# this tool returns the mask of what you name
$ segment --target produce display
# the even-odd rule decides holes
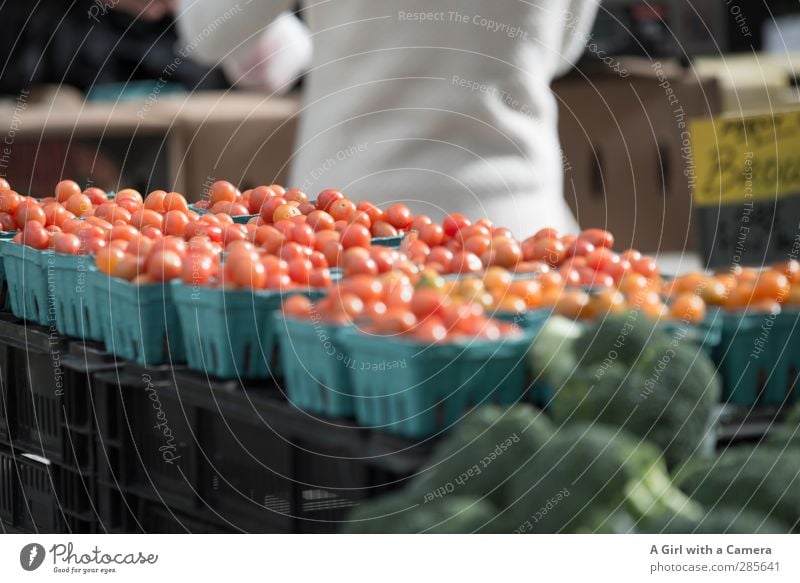
[[[716,417],[720,403],[779,408],[795,402],[800,342],[796,327],[800,305],[800,263],[793,259],[761,269],[735,267],[714,273],[663,275],[656,260],[633,249],[615,252],[613,234],[597,228],[566,235],[546,228],[522,240],[489,220],[450,213],[439,223],[398,203],[383,209],[367,201],[354,201],[336,189],[311,195],[274,184],[241,191],[227,180],[212,184],[208,199],[191,204],[181,193],[156,190],[144,196],[131,188],[112,193],[64,179],[47,198],[24,197],[0,181],[0,242],[11,309],[18,318],[54,327],[65,336],[95,340],[120,359],[145,367],[182,363],[211,379],[275,380],[291,406],[315,417],[407,439],[440,439],[435,455],[409,488],[359,506],[346,529],[373,532],[713,532],[726,526],[733,531],[785,532],[797,527],[796,500],[779,496],[797,481],[797,431],[779,434],[750,452],[714,453]],[[769,464],[781,467],[767,488],[755,482]],[[717,513],[712,510],[724,483],[736,484]],[[768,319],[770,334],[760,337]]]

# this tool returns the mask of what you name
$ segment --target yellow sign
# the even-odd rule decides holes
[[[695,206],[713,206],[745,202],[773,201],[792,194],[800,194],[800,110],[742,117],[721,117],[716,119],[695,121],[690,123],[694,172],[693,199]]]

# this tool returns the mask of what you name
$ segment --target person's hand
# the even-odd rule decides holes
[[[152,21],[159,20],[172,13],[176,10],[178,0],[117,0],[113,5],[114,9],[122,11],[144,20]]]

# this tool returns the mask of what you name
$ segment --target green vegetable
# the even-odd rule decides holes
[[[343,532],[370,534],[397,533],[415,534],[419,533],[442,534],[449,534],[479,532],[496,514],[496,509],[488,501],[466,496],[450,496],[427,503],[420,503],[419,499],[406,492],[392,494],[363,505],[350,515]]]
[[[739,447],[727,450],[718,459],[691,462],[682,467],[675,478],[677,485],[689,496],[702,504],[712,513],[719,509],[750,510],[786,523],[797,532],[800,526],[800,450],[782,449],[763,445],[755,448]]]
[[[528,405],[517,405],[511,408],[495,406],[481,407],[464,420],[435,451],[426,469],[422,471],[413,489],[423,498],[430,498],[433,493],[450,490],[460,496],[487,496],[496,501],[502,500],[508,487],[508,480],[525,460],[536,454],[552,435],[554,429],[549,419],[540,411]]]
[[[672,486],[663,461],[657,448],[632,436],[623,430],[607,426],[580,423],[561,427],[543,449],[511,479],[508,503],[495,528],[501,531],[521,530],[537,533],[572,532],[615,532],[632,527],[634,520],[644,516],[681,515],[698,518],[701,510]]]
[[[783,447],[800,448],[800,406],[796,406],[785,419],[780,426],[778,430],[772,433],[767,436],[766,443],[772,446]]]
[[[565,361],[572,359],[578,365],[557,389],[551,405],[551,413],[558,423],[577,420],[591,421],[623,427],[635,435],[650,441],[662,449],[669,467],[675,467],[708,448],[713,441],[714,408],[720,397],[721,388],[712,363],[699,347],[687,338],[665,332],[641,316],[630,315],[610,318],[588,328],[579,338],[571,342],[572,355],[559,357]],[[557,371],[555,378],[563,376]],[[538,352],[535,344],[532,352]]]
[[[646,518],[637,525],[636,531],[640,533],[659,534],[788,534],[791,530],[789,526],[784,523],[749,510],[737,510],[725,508],[718,508],[705,514],[698,520],[692,520],[684,516],[663,516],[659,518]]]

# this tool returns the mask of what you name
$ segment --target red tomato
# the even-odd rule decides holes
[[[141,209],[133,213],[131,219],[131,225],[141,230],[146,226],[152,226],[158,229],[161,229],[163,224],[163,216],[154,210],[148,209]]]
[[[356,214],[356,209],[355,205],[351,200],[344,198],[333,201],[330,205],[327,210],[334,220],[335,221],[345,221],[349,222]]]
[[[283,300],[282,306],[282,310],[285,316],[302,319],[307,319],[311,317],[313,313],[313,306],[311,300],[303,294],[294,294]]]
[[[372,203],[366,201],[362,201],[357,204],[357,211],[363,211],[368,216],[372,225],[378,222],[385,222],[386,220],[384,211]]]
[[[368,228],[358,223],[352,223],[342,232],[341,239],[341,243],[344,249],[348,249],[352,247],[366,247],[370,244],[371,236]]]
[[[453,213],[446,216],[442,224],[445,235],[450,238],[455,237],[455,236],[461,228],[471,225],[471,223],[462,213]]]
[[[22,199],[16,192],[9,190],[0,192],[0,212],[8,213],[13,215],[16,211]]]
[[[97,206],[109,200],[105,192],[101,189],[97,187],[90,187],[83,191],[83,194],[89,198],[93,206]]]
[[[311,271],[308,282],[309,286],[313,288],[329,288],[332,284],[332,276],[330,270],[326,267],[317,267]]]
[[[630,259],[632,270],[651,279],[655,278],[659,275],[659,271],[657,263],[653,258],[646,256],[641,256],[639,259]]]
[[[412,334],[415,340],[428,344],[433,344],[445,341],[447,337],[447,330],[440,318],[433,317],[418,323],[413,329]]]
[[[522,260],[523,256],[522,250],[520,244],[513,239],[500,236],[492,238],[490,252],[490,265],[498,265],[509,269],[513,268]]]
[[[19,205],[16,212],[15,220],[18,228],[23,229],[29,221],[34,221],[39,223],[44,227],[46,223],[46,215],[44,209],[36,202],[29,200],[23,200]]]
[[[421,320],[437,315],[441,315],[445,307],[452,303],[448,296],[443,295],[441,291],[434,288],[421,288],[416,290],[411,300],[410,308],[417,318]]]
[[[400,204],[393,204],[386,209],[385,214],[385,220],[397,229],[401,231],[407,230],[411,225],[414,218],[412,212],[406,205]]]
[[[223,264],[224,276],[224,284],[239,288],[245,288],[260,289],[266,287],[267,283],[267,271],[264,265],[256,254],[245,252],[236,252],[227,256]]]
[[[98,270],[109,275],[111,275],[117,265],[125,256],[125,252],[117,248],[106,246],[95,253],[95,260]]]
[[[578,238],[585,240],[592,244],[596,248],[603,248],[612,249],[614,242],[614,236],[608,231],[601,229],[587,229],[579,234]]]
[[[219,180],[212,184],[209,191],[209,198],[212,205],[216,203],[224,201],[229,202],[235,202],[239,194],[238,190],[234,185],[227,181],[223,180]]]
[[[181,280],[185,285],[200,286],[205,286],[210,283],[216,271],[216,266],[212,257],[205,253],[189,253],[183,261],[181,275]]]
[[[431,224],[422,225],[419,231],[419,238],[429,246],[432,248],[442,244],[445,234],[442,226],[436,223],[429,223]]]
[[[300,203],[305,202],[309,200],[306,193],[299,189],[289,189],[282,195],[286,200],[291,202],[292,201]]]
[[[171,210],[164,215],[163,222],[164,235],[180,236],[181,237],[185,235],[186,228],[190,221],[187,215],[179,210]]]
[[[399,234],[396,228],[387,222],[382,221],[378,221],[373,224],[371,228],[371,233],[373,237],[395,237]]]
[[[334,230],[335,221],[329,213],[321,210],[315,210],[308,214],[307,220],[307,224],[311,226],[315,231],[326,230]]]
[[[311,273],[313,269],[313,265],[309,259],[304,257],[302,258],[296,258],[288,261],[288,275],[294,282],[305,285],[309,284]]]
[[[409,230],[415,231],[419,232],[424,225],[428,225],[433,223],[432,219],[426,215],[416,215],[413,220]]]
[[[343,253],[343,247],[338,240],[330,239],[322,245],[324,246],[321,250],[327,261],[329,266],[338,267],[341,261],[341,257]]]
[[[251,191],[248,201],[248,210],[250,214],[260,214],[262,206],[266,200],[277,195],[277,194],[274,190],[267,186],[259,186]]]
[[[585,239],[580,239],[569,236],[562,237],[562,241],[566,246],[566,257],[580,257],[588,255],[595,250],[595,246],[592,243]]]
[[[6,231],[4,232],[12,231],[16,230],[17,225],[13,217],[9,214],[4,212],[0,212],[0,231]]]
[[[300,210],[293,204],[288,203],[280,205],[276,208],[272,216],[272,222],[276,222],[298,216],[302,214]],[[264,207],[268,206],[268,202]]]
[[[459,251],[454,254],[450,264],[450,273],[480,273],[483,269],[483,265],[479,257],[472,253],[464,251]]]
[[[368,250],[362,247],[353,247],[344,251],[341,261],[344,276],[348,277],[358,274],[378,275],[378,270],[377,265],[370,255]]]
[[[292,228],[289,233],[288,236],[290,240],[307,247],[314,247],[315,237],[314,229],[309,225],[300,223],[298,224],[293,224]]]
[[[26,245],[39,250],[45,249],[49,246],[51,235],[43,226],[42,224],[36,221],[30,221],[25,224],[22,230],[22,242]]]
[[[345,198],[344,194],[337,190],[327,189],[319,193],[316,200],[317,208],[321,210],[327,211],[333,202]]]
[[[56,200],[61,203],[65,203],[70,197],[76,194],[80,194],[81,192],[80,186],[75,182],[71,180],[62,180],[55,186],[55,192]]]

